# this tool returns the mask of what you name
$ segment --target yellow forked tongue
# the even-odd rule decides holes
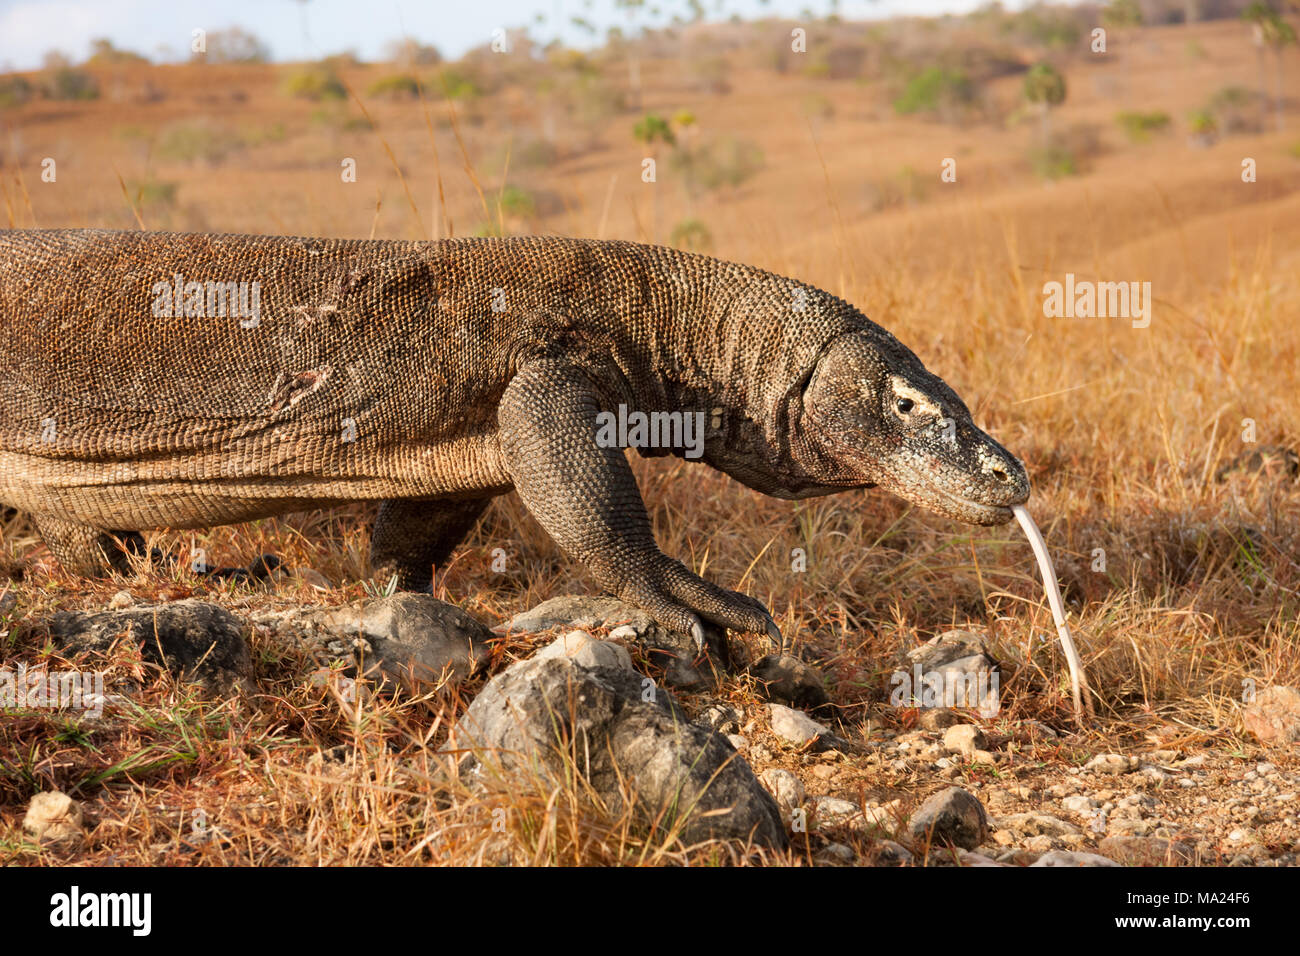
[[[1087,688],[1086,677],[1066,621],[1065,613],[1055,572],[1044,540],[1035,522],[1023,505],[1013,505],[1012,510],[1027,537],[1036,556],[1059,638],[1069,667],[1076,718],[1082,721],[1085,707],[1089,716],[1093,714],[1092,700],[1083,693]]]

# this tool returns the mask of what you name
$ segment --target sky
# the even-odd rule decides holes
[[[36,69],[47,51],[57,49],[79,60],[86,56],[92,38],[107,37],[118,47],[163,60],[187,59],[192,29],[213,30],[238,25],[256,34],[270,47],[275,60],[303,60],[354,49],[363,60],[381,59],[389,42],[405,34],[435,47],[452,59],[471,48],[489,42],[494,29],[529,25],[532,36],[545,42],[556,35],[555,24],[564,26],[560,37],[572,45],[583,45],[588,38],[569,21],[580,16],[602,27],[627,24],[627,15],[610,0],[306,0],[228,0],[219,3],[190,0],[0,0],[0,71]],[[986,0],[839,0],[839,13],[847,19],[880,18],[902,14],[968,13]],[[797,16],[805,7],[825,15],[833,0],[749,0],[701,0],[711,21],[737,14],[748,18],[766,15]],[[686,0],[647,0],[645,7],[660,6],[662,23],[674,13],[688,14]],[[539,26],[533,20],[541,12],[549,22]],[[1003,5],[1013,9],[1023,4],[1009,1]],[[643,11],[638,22],[650,20]]]

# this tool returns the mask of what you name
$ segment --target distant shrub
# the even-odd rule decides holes
[[[100,93],[99,85],[95,78],[88,73],[70,68],[62,68],[54,71],[46,78],[43,91],[48,99],[78,101],[98,99]]]
[[[213,165],[218,164],[232,152],[242,148],[243,143],[239,136],[231,132],[200,123],[175,125],[163,130],[156,145],[156,152],[161,158],[183,162],[193,163],[201,161]]]
[[[473,100],[483,95],[484,90],[477,77],[456,66],[449,66],[438,75],[438,87],[444,96],[453,100]]]
[[[0,109],[11,108],[21,106],[30,101],[35,92],[35,88],[25,77],[16,75],[0,76]]]
[[[550,166],[558,159],[559,151],[555,144],[546,139],[536,138],[530,138],[522,141],[512,147],[510,154],[510,164],[512,168],[536,168]]]
[[[1164,131],[1169,127],[1171,120],[1167,113],[1160,111],[1145,112],[1137,111],[1123,111],[1116,116],[1116,121],[1126,136],[1131,142],[1140,143],[1149,141],[1154,134]]]
[[[678,223],[673,229],[670,236],[670,242],[673,246],[690,251],[699,252],[707,252],[712,246],[712,236],[710,231],[701,220],[694,218],[688,218]]]
[[[327,100],[339,100],[347,98],[347,89],[333,69],[317,64],[297,70],[287,76],[284,82],[284,91],[289,95],[314,101]]]
[[[368,95],[393,99],[412,99],[418,97],[420,91],[420,87],[416,78],[408,74],[394,74],[378,79],[367,88]]]
[[[501,192],[498,203],[503,214],[512,218],[531,219],[535,217],[537,212],[537,205],[533,196],[522,188],[514,185],[507,185]]]
[[[209,31],[205,38],[206,53],[192,53],[191,59],[195,61],[205,61],[209,63],[264,63],[270,60],[270,48],[252,33],[239,27],[233,27],[228,29]]]
[[[729,67],[727,60],[720,56],[700,56],[687,59],[686,79],[687,85],[691,90],[719,95],[729,94],[732,88],[728,79]]]
[[[681,175],[690,191],[701,189],[714,190],[725,186],[736,188],[763,168],[764,161],[761,149],[751,141],[727,137],[690,149],[678,149],[670,155],[670,166]]]
[[[1067,148],[1058,144],[1053,144],[1046,147],[1036,147],[1031,149],[1029,157],[1030,166],[1037,175],[1045,179],[1054,180],[1076,175],[1080,172],[1079,164],[1073,152]]]
[[[127,182],[127,191],[133,202],[143,207],[169,207],[175,205],[178,189],[177,182],[148,179]]]
[[[911,77],[893,103],[895,111],[902,116],[920,113],[944,113],[949,115],[973,103],[975,98],[974,86],[963,72],[949,70],[942,67],[929,67]]]
[[[833,116],[835,112],[834,104],[825,94],[813,92],[807,95],[802,100],[801,107],[803,114],[808,117],[825,119]]]
[[[1215,92],[1206,105],[1206,109],[1213,114],[1220,131],[1225,134],[1258,132],[1261,127],[1262,96],[1256,91],[1238,86],[1226,86]]]

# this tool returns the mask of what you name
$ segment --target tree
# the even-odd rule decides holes
[[[639,56],[632,33],[637,11],[644,6],[645,0],[615,0],[616,6],[627,11],[629,28],[627,48],[630,92],[629,105],[633,108],[640,108],[641,102],[641,85]]]
[[[1249,5],[1240,15],[1243,20],[1251,25],[1252,35],[1256,46],[1260,72],[1260,89],[1262,103],[1268,100],[1267,84],[1265,80],[1265,48],[1271,49],[1274,55],[1276,92],[1273,98],[1276,126],[1279,131],[1284,130],[1283,95],[1283,62],[1285,46],[1297,44],[1296,31],[1269,3],[1256,1]]]
[[[1106,28],[1118,36],[1124,36],[1143,24],[1143,19],[1141,10],[1136,0],[1111,0],[1103,10],[1102,21]],[[1126,90],[1132,92],[1132,59],[1129,52],[1126,48],[1124,57],[1125,81]]]
[[[1024,83],[1024,94],[1027,101],[1037,106],[1039,111],[1042,147],[1045,151],[1050,148],[1050,109],[1065,101],[1067,90],[1065,79],[1052,65],[1046,62],[1039,62],[1032,67],[1026,75]]]
[[[634,127],[633,136],[648,147],[650,152],[650,159],[654,162],[656,171],[656,180],[654,184],[657,188],[658,144],[663,143],[672,146],[676,144],[676,139],[669,123],[662,116],[647,113]],[[656,187],[652,194],[652,218],[650,236],[652,242],[656,240],[659,200],[659,191]]]

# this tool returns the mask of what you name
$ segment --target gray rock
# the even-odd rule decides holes
[[[1005,815],[996,820],[998,828],[1014,833],[1022,837],[1033,837],[1038,836],[1059,837],[1069,834],[1078,834],[1082,831],[1074,824],[1048,814],[1033,812]]]
[[[895,866],[911,864],[913,860],[913,855],[909,850],[893,840],[882,839],[875,842],[874,847],[876,864],[884,866]]]
[[[1118,867],[1120,864],[1104,856],[1080,851],[1052,850],[1042,854],[1039,858],[1029,865],[1033,867]]]
[[[805,794],[803,783],[791,772],[777,767],[763,771],[759,776],[760,782],[773,796],[784,817],[788,817],[796,809],[803,805]]]
[[[192,599],[159,605],[92,613],[71,611],[59,612],[51,620],[50,631],[56,645],[64,653],[104,654],[121,635],[129,633],[138,644],[144,659],[165,668],[182,679],[197,683],[210,693],[222,696],[238,691],[252,692],[253,666],[239,619],[221,607]]]
[[[690,634],[667,630],[643,611],[610,596],[567,595],[553,598],[517,615],[499,631],[507,633],[542,633],[558,627],[584,629],[611,628],[611,637],[626,640],[634,640],[644,648],[650,661],[668,686],[685,689],[709,688],[717,683],[708,668],[694,665],[699,652]],[[719,661],[725,665],[728,659],[725,640],[717,630],[706,625],[705,630],[711,649],[718,651]]]
[[[803,745],[820,737],[830,735],[829,729],[802,712],[779,704],[772,703],[768,705],[773,732],[784,740],[795,745]]]
[[[923,682],[938,691],[933,701],[928,699],[932,692],[925,687],[912,686],[912,696],[925,707],[974,708],[985,714],[991,715],[997,712],[1000,700],[1000,679],[999,664],[989,655],[983,635],[967,630],[952,630],[939,635],[907,653],[909,672],[913,685],[919,672]]]
[[[1135,866],[1164,866],[1195,865],[1199,861],[1195,845],[1185,841],[1170,840],[1158,837],[1124,836],[1107,836],[1100,842],[1099,849],[1109,857],[1123,864]]]
[[[759,693],[766,700],[788,705],[794,708],[814,713],[829,709],[830,699],[825,688],[825,680],[820,671],[790,655],[768,655],[754,664],[749,671],[756,681]]]
[[[788,839],[776,802],[763,788],[749,766],[721,736],[688,722],[684,713],[666,690],[646,694],[648,679],[618,667],[585,667],[567,655],[538,656],[518,663],[494,677],[478,695],[451,734],[444,751],[469,751],[460,764],[461,773],[472,776],[519,775],[544,787],[572,789],[574,775],[579,775],[614,815],[625,811],[624,794],[629,795],[633,812],[647,824],[659,817],[662,826],[680,823],[682,839],[690,843],[712,838],[752,839],[758,845],[785,847]]]
[[[359,674],[380,684],[388,680],[415,691],[423,684],[436,684],[445,678],[458,682],[470,677],[490,660],[490,642],[495,636],[488,628],[461,609],[425,594],[401,593],[362,604],[361,608],[345,607],[326,612],[320,617],[325,626],[340,637],[352,640],[362,638],[369,647],[353,645],[359,660]]]
[[[988,817],[982,804],[970,793],[958,787],[951,787],[928,798],[912,816],[910,826],[912,837],[920,842],[928,840],[933,844],[950,844],[966,849],[973,849],[986,841],[989,834]]]
[[[1091,759],[1084,767],[1083,771],[1115,775],[1129,773],[1139,768],[1140,762],[1137,757],[1110,753],[1112,754],[1100,754]]]

